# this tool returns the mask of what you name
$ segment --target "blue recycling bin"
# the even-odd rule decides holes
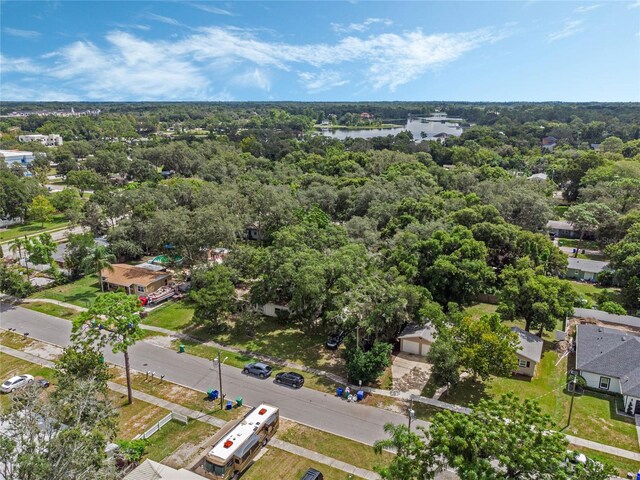
[[[232,410],[233,406],[233,403],[231,401],[227,401],[226,406],[226,410]]]
[[[364,391],[361,390],[357,392],[357,401],[362,401],[364,398]]]
[[[341,397],[342,397],[343,391],[344,391],[342,387],[338,387],[336,391],[336,396]]]
[[[209,388],[207,392],[209,400],[215,400],[219,397],[219,393],[218,390],[210,389]]]

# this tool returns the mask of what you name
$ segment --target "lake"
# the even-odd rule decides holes
[[[412,118],[407,120],[406,125],[392,128],[362,129],[334,129],[324,128],[319,131],[322,135],[343,140],[347,138],[363,138],[367,139],[380,136],[395,135],[404,131],[410,131],[416,141],[421,141],[423,131],[427,139],[433,139],[438,133],[445,133],[452,136],[460,136],[464,129],[457,123],[446,121],[434,121],[418,118]]]

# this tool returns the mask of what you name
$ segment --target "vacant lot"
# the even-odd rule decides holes
[[[19,306],[42,313],[50,315],[69,320],[74,320],[80,313],[79,311],[58,305],[46,302],[33,302],[29,303],[24,303]]]
[[[184,301],[168,302],[152,311],[143,321],[144,324],[155,326],[177,331],[181,330],[190,324],[193,316],[193,308]]]
[[[87,308],[101,292],[100,285],[97,276],[90,275],[73,282],[41,291],[31,296],[31,298],[46,298],[68,303]]]
[[[110,390],[109,396],[112,402],[119,412],[118,423],[118,437],[124,439],[131,439],[137,435],[146,431],[168,414],[168,411],[135,398],[131,405],[128,405],[126,396]]]

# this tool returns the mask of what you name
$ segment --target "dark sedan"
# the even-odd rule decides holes
[[[347,333],[346,331],[340,331],[331,335],[327,341],[325,345],[328,349],[332,350],[336,350],[340,345],[344,339],[346,337]]]
[[[304,377],[298,373],[292,372],[281,372],[276,375],[275,380],[276,383],[282,384],[290,386],[294,388],[301,388],[304,384]]]

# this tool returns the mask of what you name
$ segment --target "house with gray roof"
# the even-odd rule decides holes
[[[585,380],[588,387],[601,391],[622,395],[625,411],[630,411],[636,414],[640,414],[640,336],[622,330],[587,324],[577,324],[576,329],[576,369]]]
[[[515,355],[518,357],[518,369],[513,373],[532,377],[535,375],[535,370],[537,365],[541,359],[544,341],[536,335],[516,327],[512,327],[511,331],[519,335],[519,348]]]
[[[423,325],[410,324],[404,328],[398,337],[400,344],[400,351],[406,353],[418,355],[422,356],[426,356],[435,340],[435,329],[429,322]]]
[[[563,238],[574,238],[578,236],[576,232],[572,223],[565,220],[551,220],[546,223],[546,228],[550,234],[556,237]]]
[[[598,279],[598,275],[609,267],[609,262],[595,260],[576,258],[569,256],[568,259],[568,267],[566,277],[579,280],[583,280],[591,282],[596,282]]]

